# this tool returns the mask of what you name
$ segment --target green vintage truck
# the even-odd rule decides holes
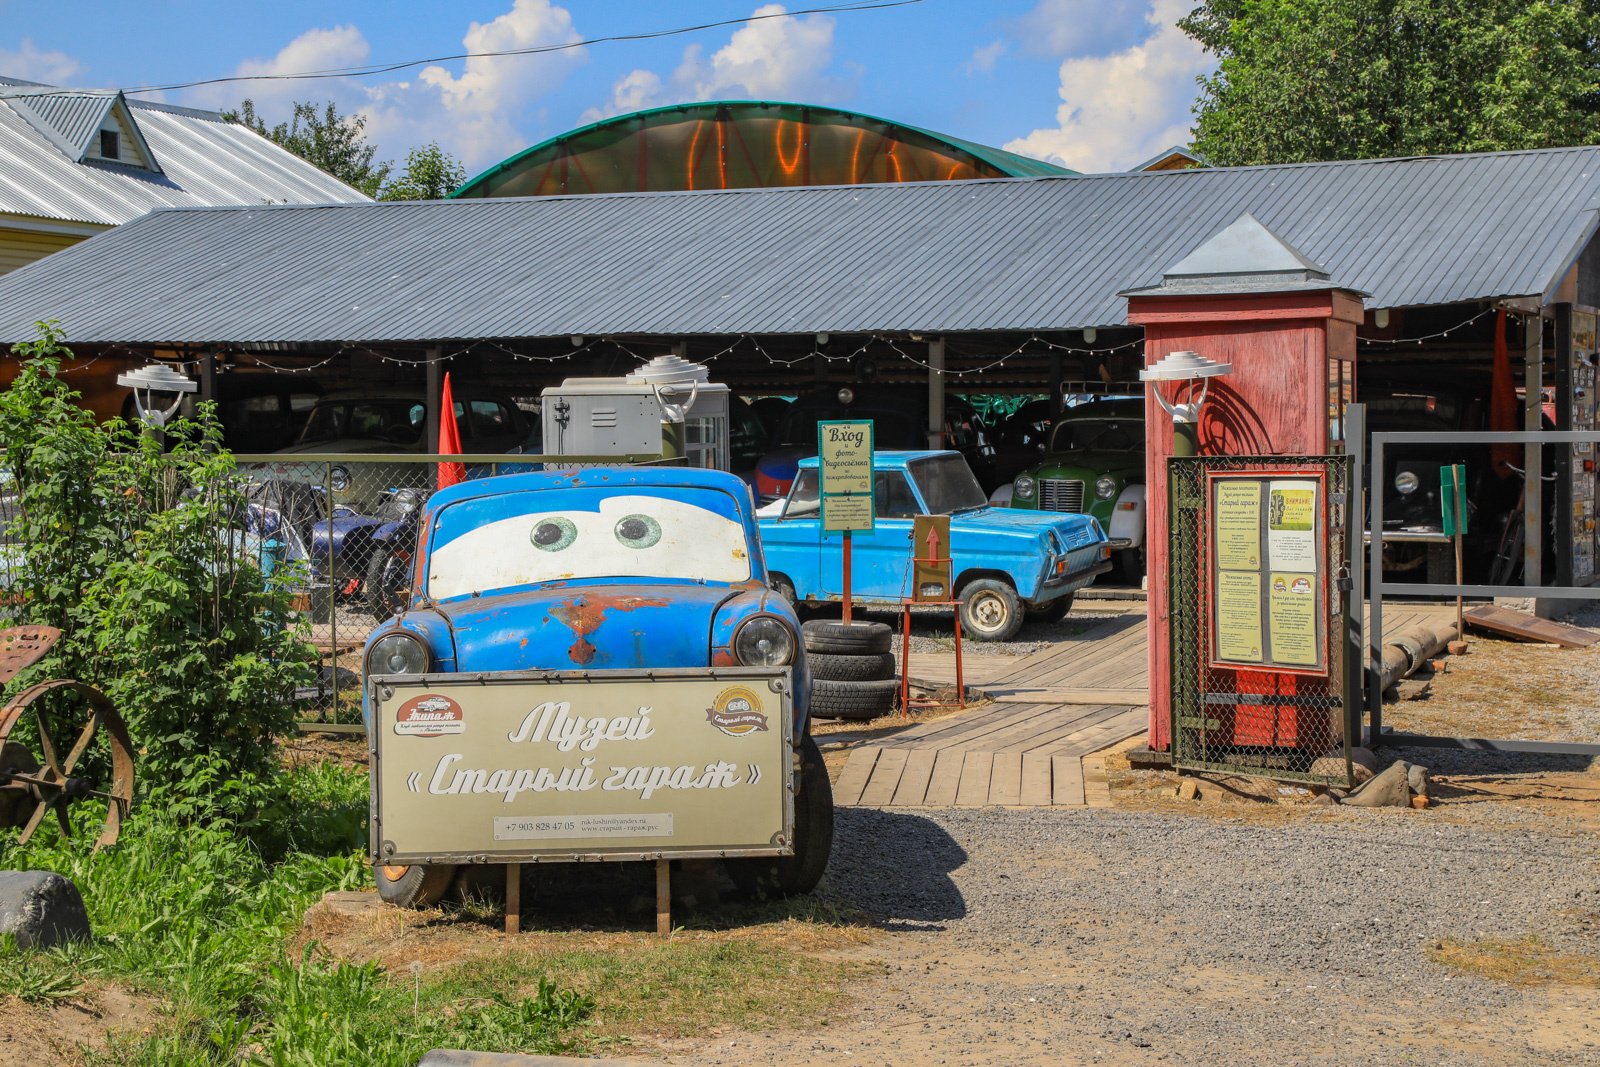
[[[1022,509],[1086,513],[1096,518],[1106,532],[1122,578],[1136,584],[1144,577],[1145,537],[1145,500],[1144,401],[1141,397],[1095,399],[1066,409],[1052,427],[1043,459],[1012,479],[1009,506]]]

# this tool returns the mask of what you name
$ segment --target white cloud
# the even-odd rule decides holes
[[[992,71],[1000,57],[1006,52],[1008,45],[1003,41],[997,40],[974,50],[966,65],[967,74],[980,73],[986,73]]]
[[[685,48],[679,65],[666,80],[654,72],[636,68],[614,84],[610,101],[584,112],[585,122],[667,103],[719,99],[758,99],[824,101],[839,97],[844,89],[828,72],[833,60],[834,19],[821,14],[804,17],[787,16],[784,4],[770,3],[755,9],[754,16],[773,16],[741,26],[708,60],[699,44]]]
[[[1060,95],[1063,101],[1057,112],[1058,127],[1036,130],[1005,145],[1008,150],[1061,163],[1075,170],[1095,172],[1129,168],[1174,143],[1188,143],[1192,132],[1191,106],[1197,92],[1195,77],[1212,69],[1213,59],[1175,25],[1192,7],[1193,0],[1151,0],[1145,16],[1147,32],[1142,42],[1109,55],[1066,58],[1060,67]]]
[[[1023,50],[1033,55],[1056,56],[1071,56],[1095,53],[1103,54],[1133,46],[1145,35],[1144,16],[1148,0],[1038,0],[1035,6],[1010,24]]]
[[[202,106],[233,107],[245,96],[253,99],[268,122],[285,119],[293,100],[334,100],[341,112],[365,117],[367,136],[379,149],[379,158],[400,161],[411,148],[433,140],[460,159],[470,173],[528,146],[528,137],[517,129],[524,111],[560,85],[575,66],[587,60],[581,48],[535,55],[484,57],[463,60],[455,71],[439,65],[427,66],[412,79],[374,82],[343,78],[312,81],[260,81],[224,84],[193,91],[187,99]],[[462,52],[482,53],[569,43],[580,40],[567,9],[545,0],[514,0],[509,10],[487,23],[471,22],[462,39]],[[308,29],[269,59],[250,59],[239,64],[236,75],[255,76],[315,70],[332,70],[367,63],[371,46],[356,26]]]
[[[23,38],[16,50],[0,48],[0,74],[17,79],[57,85],[69,85],[74,76],[84,69],[82,64],[70,56],[60,51],[41,51],[30,38]]]

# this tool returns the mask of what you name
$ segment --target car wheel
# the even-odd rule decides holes
[[[796,589],[792,582],[786,576],[778,575],[772,581],[772,586],[775,592],[782,597],[793,607],[798,607]]]
[[[1069,594],[1051,601],[1042,607],[1036,609],[1030,608],[1025,610],[1025,620],[1030,623],[1054,624],[1061,621],[1069,614],[1074,602],[1075,594]]]
[[[1006,582],[993,579],[980,579],[970,582],[960,591],[958,608],[962,627],[977,641],[1006,641],[1015,636],[1023,622],[1022,605],[1015,590]]]
[[[801,762],[800,790],[795,798],[795,854],[787,857],[757,857],[725,861],[729,876],[743,893],[752,896],[791,896],[810,892],[819,882],[828,862],[833,838],[834,811],[830,780],[820,750],[810,734],[804,737],[800,750]]]
[[[1145,550],[1142,546],[1121,550],[1117,554],[1117,568],[1124,581],[1135,586],[1140,585],[1145,575],[1146,569]]]
[[[899,680],[895,678],[874,680],[842,681],[813,680],[810,696],[809,714],[816,717],[835,719],[870,720],[886,715],[893,710],[895,700],[900,690]]]
[[[895,678],[897,674],[897,661],[892,653],[857,655],[848,655],[817,653],[808,655],[807,659],[813,679],[828,681],[872,681]]]
[[[426,908],[442,900],[450,888],[458,871],[455,865],[435,865],[374,865],[374,874],[379,896],[386,903],[409,908]]]
[[[365,578],[365,590],[368,609],[379,621],[401,613],[408,603],[413,557],[410,551],[400,548],[390,550],[380,549],[375,552],[368,566]]]
[[[844,622],[832,620],[812,620],[804,623],[802,627],[805,648],[808,652],[829,654],[870,655],[890,652],[892,632],[887,624],[872,622]]]

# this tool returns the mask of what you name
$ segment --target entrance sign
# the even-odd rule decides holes
[[[790,783],[792,716],[790,671],[786,668],[378,676],[371,679],[373,790],[371,859],[384,864],[613,860],[793,854],[794,819]]]
[[[1252,666],[1327,675],[1327,541],[1326,500],[1322,475],[1299,477],[1212,473],[1208,482],[1211,519],[1210,556],[1211,666]]]
[[[861,530],[870,531],[874,528],[873,483],[873,424],[870,419],[818,423],[818,434],[822,527],[824,531],[835,532]]]

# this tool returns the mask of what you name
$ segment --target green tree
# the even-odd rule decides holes
[[[1594,143],[1600,139],[1600,16],[1596,0],[1205,0],[1179,26],[1221,60],[1216,74],[1201,80],[1194,148],[1216,165],[1235,165],[1520,149]]]
[[[376,150],[365,138],[365,117],[358,115],[340,116],[331,100],[320,111],[316,103],[294,102],[291,120],[269,127],[258,114],[252,100],[246,98],[237,111],[223,111],[223,118],[242,124],[367,195],[376,197],[393,167],[389,162],[375,162]]]
[[[407,156],[399,176],[384,186],[378,195],[378,199],[389,201],[418,200],[437,200],[446,198],[467,179],[464,166],[434,141],[410,151]]]

